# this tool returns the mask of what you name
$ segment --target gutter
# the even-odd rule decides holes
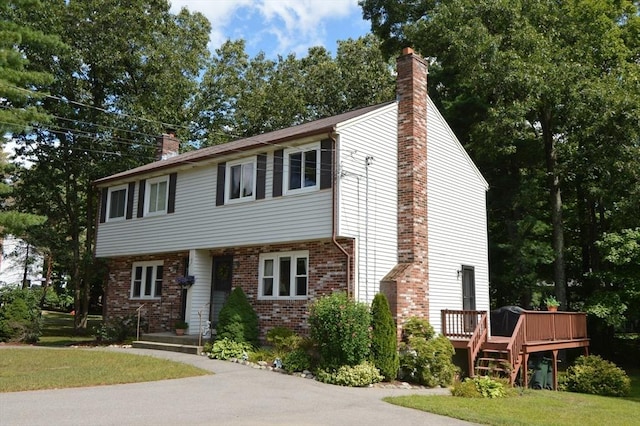
[[[353,293],[351,283],[351,261],[352,255],[348,253],[344,247],[337,241],[337,228],[338,224],[337,215],[338,214],[337,207],[337,188],[338,184],[337,163],[337,141],[334,136],[335,132],[332,132],[327,135],[333,142],[332,174],[333,179],[332,190],[332,243],[346,256],[346,278],[347,294],[348,298],[353,298]]]

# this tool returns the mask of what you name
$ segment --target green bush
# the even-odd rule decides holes
[[[567,391],[605,396],[625,396],[629,394],[631,387],[630,379],[625,372],[613,363],[603,359],[599,356],[593,355],[588,356],[581,356],[577,358],[573,366],[569,367],[563,379],[563,384]]]
[[[37,342],[41,334],[42,319],[37,294],[29,289],[25,289],[10,287],[5,287],[0,290],[0,341],[6,341],[32,343]]]
[[[312,364],[311,359],[307,352],[302,348],[298,348],[285,354],[282,360],[282,366],[286,371],[290,373],[295,372],[300,372],[312,369]]]
[[[138,322],[137,315],[132,314],[124,317],[117,317],[104,321],[98,326],[96,328],[94,332],[97,340],[104,343],[120,343],[136,337],[137,333]],[[146,330],[148,324],[146,318],[141,317],[140,322],[140,330]]]
[[[434,338],[433,328],[426,320],[410,318],[405,325],[404,332],[405,339],[400,348],[400,366],[399,375],[400,379],[417,383],[431,387],[438,386],[447,386],[451,384],[458,370],[452,361],[455,351],[450,341],[442,335]]]
[[[299,347],[303,340],[303,338],[295,334],[293,330],[285,327],[275,327],[267,332],[266,339],[273,347],[278,356],[282,357],[286,354],[295,350]]]
[[[321,366],[325,368],[334,368],[345,365],[357,365],[367,359],[370,351],[370,328],[371,318],[367,305],[348,298],[344,292],[339,292],[320,298],[311,305],[309,320],[311,338],[316,342]]]
[[[366,361],[362,363],[354,366],[343,365],[336,370],[325,370],[321,369],[316,372],[316,379],[325,383],[354,387],[360,387],[367,386],[374,383],[380,382],[383,378],[376,367],[371,363]]]
[[[386,381],[394,380],[397,376],[399,368],[399,359],[398,354],[396,326],[392,316],[386,296],[379,292],[374,298],[371,306],[372,328],[371,359],[374,364],[380,371]]]
[[[502,398],[507,396],[507,392],[505,384],[501,381],[495,380],[487,376],[479,376],[472,378],[467,378],[462,382],[456,382],[452,390],[452,395],[454,396],[474,398]]]
[[[253,351],[253,346],[247,342],[238,342],[225,337],[214,342],[210,350],[206,352],[208,357],[212,359],[227,360],[234,358],[239,359],[248,359],[249,353]]]
[[[259,344],[258,338],[259,334],[258,319],[256,312],[250,304],[244,292],[241,287],[236,287],[230,294],[219,314],[219,322],[217,328],[217,338],[222,339],[226,338],[238,342],[246,342],[254,346]]]
[[[248,353],[248,361],[255,363],[263,361],[271,364],[276,357],[273,350],[264,348],[258,348]]]

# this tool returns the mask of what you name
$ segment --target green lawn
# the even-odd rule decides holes
[[[6,346],[0,349],[0,392],[10,392],[32,390],[91,386],[151,381],[190,377],[212,373],[186,364],[145,356],[124,353],[103,351],[93,348],[64,348],[73,344],[90,344],[96,341],[93,335],[75,335],[73,327],[73,318],[69,313],[43,312],[43,333],[37,345],[45,348],[25,346],[18,347]],[[89,329],[101,323],[101,316],[89,316]]]
[[[541,390],[528,390],[516,396],[502,399],[479,399],[442,396],[411,396],[388,398],[384,400],[390,403],[481,424],[500,425],[576,425],[584,426],[594,425],[640,425],[640,373],[630,374],[632,381],[632,391],[630,396],[626,398],[605,397],[567,392],[560,392]]]

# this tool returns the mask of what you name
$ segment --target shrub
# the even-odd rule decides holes
[[[630,390],[630,380],[626,373],[613,363],[603,359],[600,356],[594,355],[588,356],[581,356],[577,358],[573,366],[569,367],[563,380],[564,385],[568,391],[606,396],[625,396],[629,394]]]
[[[276,357],[271,349],[262,348],[258,348],[248,353],[248,361],[255,363],[262,361],[269,363],[273,362]]]
[[[362,303],[349,299],[343,291],[320,298],[311,305],[309,320],[311,338],[315,340],[320,357],[320,362],[322,367],[334,368],[345,365],[355,366],[367,359],[370,351],[370,327],[371,319],[368,307]]]
[[[371,359],[374,364],[380,371],[386,381],[396,379],[399,367],[396,326],[392,316],[386,296],[379,292],[374,298],[371,306],[372,328]]]
[[[430,387],[439,386],[447,386],[451,384],[457,372],[457,368],[452,361],[455,350],[449,340],[441,335],[434,338],[433,327],[425,320],[410,318],[405,325],[404,332],[406,342],[402,343],[400,351],[400,364],[399,377],[403,380],[415,382]]]
[[[298,348],[290,352],[283,356],[282,363],[283,369],[290,373],[295,372],[301,372],[306,370],[310,370],[312,365],[311,359],[307,352],[302,348]]]
[[[293,330],[285,327],[275,327],[267,332],[266,338],[267,342],[273,346],[275,351],[278,356],[282,357],[286,354],[295,350],[299,347],[302,342],[303,338],[295,334]]]
[[[326,383],[344,386],[359,387],[367,386],[373,383],[380,382],[383,378],[376,367],[372,363],[364,361],[363,363],[353,366],[344,365],[336,370],[318,370],[316,374],[317,380]]]
[[[129,339],[136,337],[138,324],[137,315],[133,314],[123,317],[115,317],[101,323],[95,330],[96,341],[107,343],[116,343],[123,342]],[[145,330],[147,327],[147,322],[145,318],[141,316],[140,325],[141,330]]]
[[[233,358],[240,359],[248,359],[248,355],[253,349],[252,345],[247,342],[238,342],[227,338],[223,338],[214,342],[207,354],[208,358],[223,360],[228,360]]]
[[[457,381],[454,385],[452,391],[453,396],[472,398],[501,398],[507,396],[507,391],[505,383],[491,378],[487,376],[478,376],[480,377],[467,378],[463,382]]]
[[[38,297],[34,292],[28,289],[6,287],[0,290],[0,341],[8,341],[32,343],[37,342],[41,333],[41,314]]]
[[[254,346],[258,345],[258,338],[259,334],[258,323],[258,318],[241,287],[236,287],[230,294],[219,315],[219,321],[217,329],[217,336],[220,340],[226,338],[238,342],[246,342]]]

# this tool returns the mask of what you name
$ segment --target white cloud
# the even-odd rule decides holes
[[[335,41],[331,33],[331,25],[337,20],[346,19],[352,16],[357,20],[353,26],[361,32],[361,18],[358,0],[173,0],[172,9],[175,13],[182,7],[186,7],[191,11],[199,11],[207,17],[212,24],[211,48],[215,49],[228,39],[246,39],[248,49],[265,50],[268,56],[279,53],[285,55],[290,52],[305,54],[307,48],[317,45],[324,45],[331,50]],[[331,38],[332,46],[326,46],[328,33]]]

